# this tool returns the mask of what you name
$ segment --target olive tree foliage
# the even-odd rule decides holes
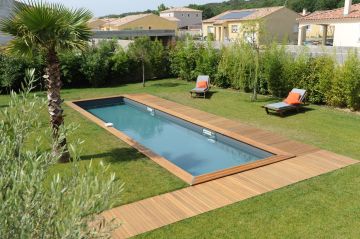
[[[260,44],[262,40],[264,40],[265,33],[264,22],[257,20],[255,21],[249,21],[243,24],[240,30],[243,35],[243,41],[247,42],[251,47],[253,51],[255,67],[254,76],[252,79],[252,86],[253,92],[252,99],[253,101],[257,100],[258,88],[259,88],[260,68]]]
[[[61,152],[55,154],[51,151],[52,145],[47,146],[49,150],[42,150],[39,145],[44,142],[39,135],[46,135],[46,132],[42,132],[45,128],[40,122],[39,112],[47,107],[45,101],[30,93],[32,87],[28,87],[18,94],[12,92],[10,101],[8,106],[0,112],[0,238],[92,238],[107,237],[115,222],[106,223],[101,217],[96,215],[111,206],[122,190],[122,186],[116,185],[114,174],[110,174],[107,167],[100,165],[95,172],[94,166],[81,166],[78,155],[77,144],[69,144],[69,149],[74,157],[68,166],[72,169],[64,175],[57,174],[51,177],[49,172],[61,156]],[[30,86],[33,82],[33,71],[28,71],[27,74],[31,80]],[[64,132],[68,130],[62,127],[60,133],[59,141],[64,136]],[[107,176],[98,177],[96,172]]]
[[[145,87],[145,74],[146,66],[150,64],[151,62],[152,44],[150,38],[146,37],[139,37],[141,38],[137,38],[134,42],[129,45],[128,53],[131,59],[141,64],[142,73],[143,87]]]

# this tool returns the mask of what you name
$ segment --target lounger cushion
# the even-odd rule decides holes
[[[299,93],[290,92],[288,96],[284,101],[286,103],[292,105],[296,104],[300,104],[301,102],[299,101],[301,96]]]
[[[207,88],[207,82],[205,81],[201,81],[197,83],[196,88]]]
[[[280,110],[285,109],[292,108],[295,106],[286,103],[284,102],[278,102],[280,103],[275,103],[266,105],[265,107],[271,109],[276,110]]]
[[[203,93],[207,91],[207,88],[195,88],[191,90],[191,92],[198,93]]]

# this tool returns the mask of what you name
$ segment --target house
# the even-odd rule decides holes
[[[360,47],[360,4],[356,4],[352,5],[352,0],[345,0],[345,7],[326,11],[318,11],[298,19],[299,24],[298,45],[303,45],[308,36],[306,29],[310,26],[320,26],[322,29],[322,43],[324,46],[327,42],[329,34],[329,27],[334,26],[333,46]]]
[[[94,30],[110,31],[133,30],[177,30],[177,23],[160,17],[154,14],[140,14],[136,15],[131,15],[121,18],[116,18],[94,19],[89,22],[89,26]]]
[[[105,26],[112,21],[119,19],[117,18],[93,18],[88,22],[88,26],[92,29],[90,30],[101,30],[106,28]]]
[[[257,34],[258,41],[260,42],[270,41],[274,40],[280,42],[284,41],[286,39],[290,42],[296,42],[297,39],[298,27],[297,19],[299,18],[299,14],[285,7],[281,6],[282,7],[275,7],[251,9],[234,10],[228,11],[209,19],[203,21],[202,31],[204,37],[212,36],[217,41],[223,42],[226,41],[234,41],[242,39],[247,39],[249,34],[248,29],[248,25],[255,23],[258,29],[262,29],[261,34]]]
[[[160,17],[173,21],[177,22],[179,30],[180,29],[202,28],[201,27],[202,21],[202,11],[189,8],[181,7],[177,7],[179,8],[171,8],[160,12]]]
[[[15,1],[13,0],[0,0],[0,19],[1,19],[5,18],[9,16],[15,3]],[[7,35],[3,34],[5,33],[0,32],[0,45],[5,44],[11,39],[11,37]]]
[[[323,32],[323,28],[320,26],[322,25],[308,25],[306,28],[306,35],[308,40],[318,41],[318,40],[322,38]],[[334,33],[335,28],[334,25],[329,25],[327,31],[327,35],[329,39],[333,39]],[[303,17],[307,16],[313,13],[310,12],[307,12],[307,9],[303,9],[302,13],[300,13]],[[317,13],[321,12],[319,11],[315,12]]]

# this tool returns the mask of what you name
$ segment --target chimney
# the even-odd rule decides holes
[[[302,12],[302,16],[306,16],[307,14],[307,9],[305,7]]]
[[[344,12],[344,16],[346,16],[350,14],[351,10],[352,0],[345,0]]]

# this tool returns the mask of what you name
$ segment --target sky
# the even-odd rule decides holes
[[[74,7],[78,8],[80,7],[84,7],[92,11],[95,16],[102,16],[112,14],[118,14],[126,12],[143,11],[150,9],[155,10],[163,2],[167,7],[171,6],[178,7],[185,6],[189,4],[201,4],[213,2],[221,2],[224,0],[47,0],[45,1],[52,2],[62,3],[69,7]]]

